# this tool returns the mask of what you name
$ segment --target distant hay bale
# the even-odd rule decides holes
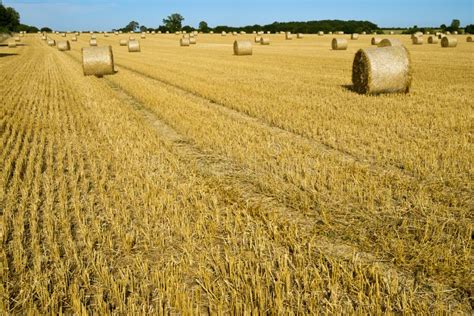
[[[146,35],[144,34],[142,34],[141,37],[141,39],[146,39]]]
[[[453,48],[457,46],[457,38],[448,36],[441,38],[441,46],[444,48]]]
[[[58,41],[57,46],[58,50],[61,51],[68,51],[72,48],[70,48],[70,44],[69,41],[65,40],[63,41]]]
[[[399,46],[403,46],[402,42],[401,41],[396,39],[392,39],[386,38],[387,39],[383,39],[378,45],[378,47],[382,47]]]
[[[359,38],[359,34],[355,33],[354,33],[352,34],[351,35],[351,40],[358,40]]]
[[[412,38],[412,44],[417,45],[422,45],[424,41],[423,37],[421,36],[416,36]]]
[[[429,36],[428,39],[428,44],[438,44],[439,42],[439,40],[437,36],[431,35],[433,36]]]
[[[362,35],[366,35],[368,33],[364,31],[363,30]]]
[[[221,34],[221,36],[226,36],[227,34],[224,30]]]
[[[97,39],[97,36],[95,35],[91,35],[91,39]]]
[[[21,38],[17,36],[18,37],[14,37],[14,41],[17,42],[21,42]]]
[[[237,32],[232,32],[232,33],[233,36],[237,36],[238,35]]]
[[[77,37],[75,36],[74,35],[71,39],[71,41],[76,42],[77,41]]]
[[[197,42],[197,41],[196,37],[191,37],[189,38],[189,42],[191,45],[195,45]]]
[[[61,35],[62,37],[66,37],[67,36],[66,33],[62,33]]]
[[[473,42],[473,40],[472,36],[468,36],[466,39],[466,42]]]
[[[257,32],[257,35],[263,35],[264,33],[264,31],[261,31]]]
[[[104,33],[104,37],[109,37],[109,34],[108,33]]]
[[[16,48],[17,46],[16,42],[8,42],[8,48]]]
[[[389,31],[391,32],[388,34],[393,35],[396,33],[394,31]]]
[[[266,34],[271,34],[271,31],[267,31]]]
[[[356,92],[364,94],[397,93],[408,93],[410,89],[412,80],[411,73],[411,64],[409,52],[404,46],[392,46],[394,47],[372,48],[360,49],[355,56],[353,64],[352,81]]]
[[[136,40],[135,37],[131,36],[129,36],[129,41],[133,41]]]
[[[55,46],[56,44],[55,40],[51,39],[50,38],[47,42],[48,46]]]
[[[47,37],[46,36],[42,36],[42,40],[45,41],[47,40]]]
[[[256,43],[260,43],[262,37],[261,36],[257,36],[254,38],[254,42]]]
[[[288,40],[292,40],[293,38],[293,37],[291,33],[292,32],[286,32],[285,35],[285,39]]]
[[[94,46],[98,46],[97,40],[95,39],[91,39],[89,42],[89,44],[91,47]]]
[[[373,37],[371,40],[371,45],[379,45],[381,43],[382,39],[377,37]]]
[[[297,39],[303,39],[304,38],[304,34],[300,33],[297,34]]]
[[[122,39],[119,41],[119,45],[122,46],[127,46],[128,45],[128,41],[126,39]]]
[[[261,45],[270,45],[270,39],[265,37],[261,37],[260,42]]]
[[[115,73],[114,64],[113,52],[111,46],[102,46],[100,47],[92,47],[82,48],[82,55],[83,71],[85,76],[94,75],[98,77],[101,77],[105,75],[110,75]]]
[[[319,31],[318,34],[320,36],[324,36],[324,32],[323,31]]]
[[[458,31],[454,31],[453,33],[454,35],[458,35]]]
[[[328,31],[328,35],[333,35],[333,32],[331,30],[329,33]],[[323,33],[323,35],[324,35],[324,34]]]
[[[244,31],[240,31],[241,36],[242,35],[245,35],[247,33]],[[255,33],[254,32],[254,34],[255,34]]]
[[[348,46],[348,42],[347,39],[339,38],[333,38],[331,45],[333,50],[346,50]]]
[[[131,40],[133,41],[128,41],[128,51],[131,52],[141,52],[140,43],[138,40]]]
[[[340,35],[344,35],[344,32],[342,31],[338,31],[337,34]]]
[[[235,41],[233,46],[234,50],[234,54],[239,56],[246,55],[252,55],[253,51],[252,50],[252,43],[249,41]]]
[[[445,34],[447,35],[451,35],[451,32],[450,31],[446,31]]]
[[[181,38],[180,41],[180,46],[185,47],[186,47],[190,46],[190,42],[189,38]]]

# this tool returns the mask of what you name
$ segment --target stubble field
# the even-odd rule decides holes
[[[80,47],[87,47],[90,35],[82,34],[67,53],[46,45],[37,34],[21,38],[24,45],[14,49],[0,47],[0,136],[1,142],[0,311],[15,313],[63,311],[67,313],[246,314],[385,313],[472,313],[474,289],[473,259],[473,165],[474,45],[458,35],[459,47],[447,49],[436,45],[412,45],[408,36],[400,36],[412,54],[413,86],[409,95],[364,96],[350,89],[353,57],[357,49],[370,46],[371,35],[349,42],[348,51],[330,51],[331,36],[311,36],[286,42],[283,35],[270,35],[271,46],[254,45],[254,56],[232,56],[233,36],[199,35],[195,46],[179,47],[177,35],[149,35],[141,41],[142,53],[131,53],[117,43],[129,35],[97,35],[99,45],[112,45],[118,73],[103,78],[83,77]],[[238,35],[238,39],[253,39],[253,35]]]

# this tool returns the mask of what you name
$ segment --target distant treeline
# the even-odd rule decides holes
[[[25,31],[30,33],[38,31],[38,28],[20,23],[20,15],[14,8],[8,7],[3,6],[5,5],[0,4],[0,33],[5,33]]]

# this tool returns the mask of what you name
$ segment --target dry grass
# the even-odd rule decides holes
[[[369,97],[350,91],[352,61],[357,49],[371,47],[371,36],[362,35],[345,51],[334,53],[329,48],[331,38],[308,35],[297,41],[286,41],[283,35],[269,35],[273,45],[253,47],[254,55],[243,58],[232,57],[233,36],[199,35],[199,43],[191,50],[180,49],[173,34],[147,38],[143,54],[131,54],[120,48],[116,37],[101,38],[101,44],[113,46],[119,73],[102,79],[82,76],[80,47],[88,47],[88,39],[81,37],[68,53],[50,49],[41,39],[28,34],[14,56],[0,58],[0,84],[1,192],[1,312],[17,314],[87,313],[145,314],[245,314],[390,313],[418,314],[469,313],[472,309],[473,154],[472,123],[474,65],[466,62],[472,55],[474,47],[463,38],[455,49],[444,49],[439,45],[411,45],[410,37],[395,36],[410,48],[414,80],[410,94]],[[254,35],[237,35],[237,40],[253,40]]]

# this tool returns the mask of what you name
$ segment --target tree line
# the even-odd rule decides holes
[[[10,7],[6,7],[2,4],[0,4],[0,33],[5,33],[25,31],[30,33],[40,31],[36,27],[23,24],[20,23],[20,15],[15,9]]]

